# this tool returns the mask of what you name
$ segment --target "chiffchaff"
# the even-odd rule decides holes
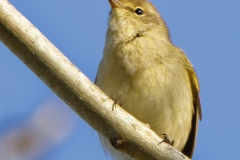
[[[195,145],[198,126],[198,119],[201,119],[201,109],[199,95],[199,86],[197,77],[192,65],[183,51],[172,44],[166,24],[159,14],[156,8],[147,0],[109,0],[112,9],[110,14],[103,57],[100,63],[96,80],[96,85],[108,95],[113,96],[120,102],[125,110],[142,122],[150,125],[151,129],[159,135],[166,133],[169,138],[174,140],[174,147],[182,152],[189,157],[192,157]],[[112,157],[121,160],[129,159],[129,157],[114,149],[106,138],[100,135],[100,140],[104,147],[110,153]]]

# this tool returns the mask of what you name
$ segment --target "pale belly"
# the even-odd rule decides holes
[[[185,77],[184,72],[179,71],[179,73],[172,78],[171,72],[168,72],[168,76],[166,76],[166,70],[159,69],[156,73],[154,69],[149,69],[138,73],[132,76],[128,76],[122,69],[122,72],[112,72],[109,70],[99,70],[100,74],[97,78],[97,84],[107,95],[112,96],[120,102],[125,110],[142,122],[149,124],[151,129],[159,135],[163,133],[166,133],[170,139],[175,141],[174,147],[180,150],[184,147],[186,141],[191,127],[191,122],[193,111],[191,90],[189,85],[187,85],[188,81]]]

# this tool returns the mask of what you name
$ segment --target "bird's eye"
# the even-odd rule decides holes
[[[140,8],[136,8],[135,11],[136,14],[139,15],[143,15],[144,13],[144,11]]]

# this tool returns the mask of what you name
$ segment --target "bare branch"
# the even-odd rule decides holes
[[[100,90],[89,80],[46,38],[23,16],[6,0],[0,0],[0,40],[17,56],[40,78],[64,101],[80,116],[90,125],[101,134],[111,139],[119,137],[127,141],[128,145],[120,147],[120,150],[128,154],[137,159],[151,160],[156,159],[162,159],[166,160],[171,159],[183,160],[189,159],[178,151],[165,143],[158,144],[162,140],[144,124],[140,122],[130,115],[119,106],[117,105],[113,112],[112,107],[113,101]]]

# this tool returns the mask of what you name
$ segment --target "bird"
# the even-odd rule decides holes
[[[99,65],[95,83],[99,88],[109,96],[112,96],[120,102],[123,109],[143,123],[149,124],[151,129],[160,136],[164,133],[171,139],[174,140],[174,147],[190,158],[192,158],[196,142],[196,138],[198,130],[198,123],[202,118],[202,114],[200,100],[200,90],[198,78],[192,64],[184,52],[173,44],[170,38],[169,30],[165,22],[154,5],[147,0],[108,0],[111,7],[111,11],[109,15],[108,26],[103,54],[102,58]],[[123,154],[112,146],[107,138],[99,134],[100,141],[104,147],[113,159],[122,160],[128,160],[132,158],[127,155]]]

